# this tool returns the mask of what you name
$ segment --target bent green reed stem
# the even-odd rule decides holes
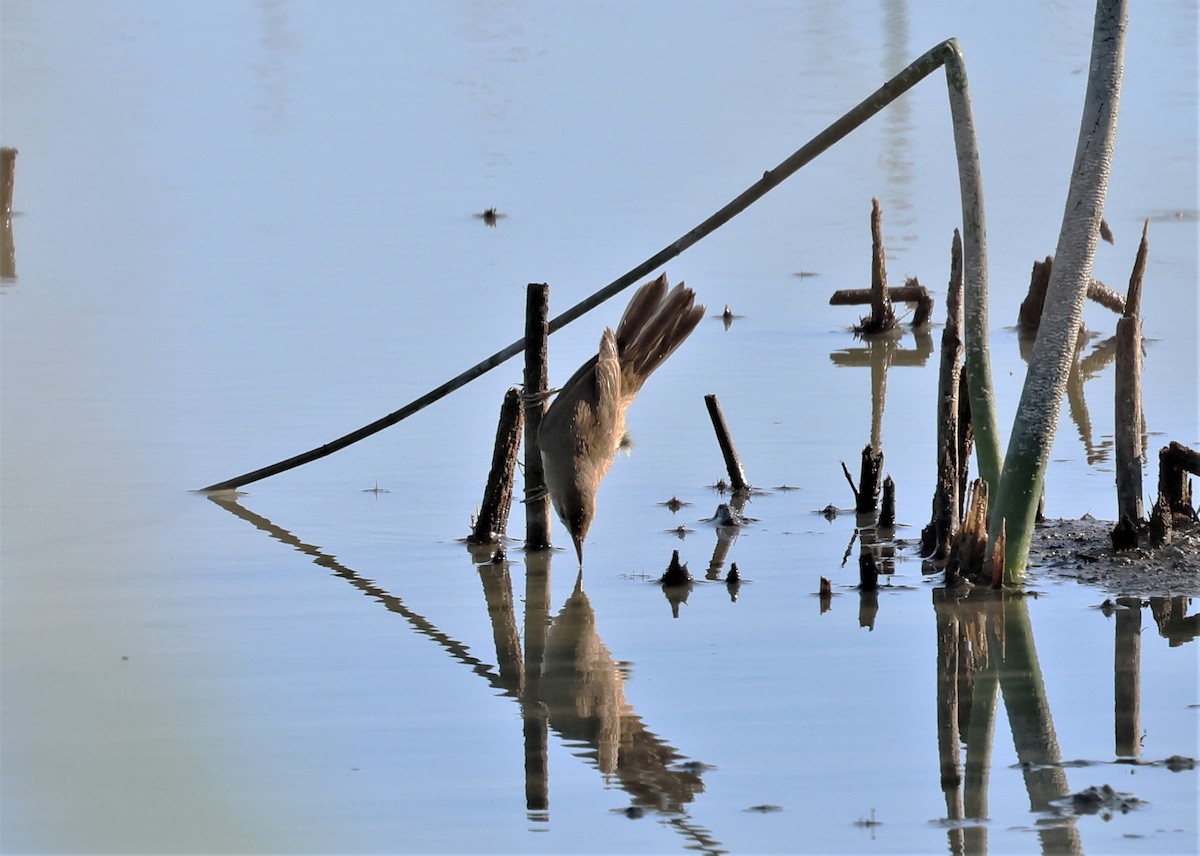
[[[958,165],[963,224],[963,260],[964,356],[979,475],[988,483],[989,495],[995,495],[1002,465],[997,414],[990,367],[988,322],[988,291],[986,229],[980,161],[964,59],[957,41],[953,39],[946,43],[946,72],[954,140]]]
[[[932,48],[791,155],[719,210],[687,233],[589,297],[550,321],[548,330],[552,334],[655,270],[725,224],[872,117],[942,65],[947,64],[956,69],[955,76],[965,97],[966,77],[956,39],[949,39]],[[526,345],[523,337],[392,413],[326,444],[262,468],[204,487],[202,491],[230,490],[267,478],[329,455],[398,423],[482,375],[521,352]],[[974,196],[972,222],[979,224],[976,254],[968,253],[968,261],[974,254],[977,266],[987,258],[983,248],[982,194],[980,190]],[[978,161],[968,103],[966,123],[955,121],[957,147],[961,124],[964,133],[969,134],[977,179]],[[952,84],[952,110],[956,85]],[[964,234],[972,233],[964,223]]]
[[[1018,407],[989,526],[989,540],[994,542],[1002,521],[1006,520],[1005,584],[1020,585],[1026,569],[1037,507],[1071,367],[1093,264],[1114,149],[1127,24],[1127,0],[1097,0],[1090,65],[1077,150],[1053,266],[1040,325]]]

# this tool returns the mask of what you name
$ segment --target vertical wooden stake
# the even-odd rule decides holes
[[[548,407],[547,396],[548,378],[547,357],[549,285],[530,282],[527,287],[525,368],[524,377],[525,437],[526,549],[532,551],[548,549],[550,545],[550,499],[545,487],[543,464],[537,437],[543,415]]]
[[[887,284],[886,268],[881,225],[882,213],[878,198],[873,198],[871,219],[872,249],[871,292],[871,316],[860,323],[857,331],[864,333],[877,333],[895,328],[897,323]]]
[[[884,456],[882,450],[877,450],[869,443],[862,449],[859,484],[856,494],[856,513],[861,514],[871,514],[876,510],[881,488],[880,476],[882,472]]]
[[[472,531],[468,538],[468,543],[483,544],[499,540],[506,530],[511,504],[517,456],[520,445],[523,417],[519,390],[514,387],[507,391],[501,408],[491,465],[479,514]]]
[[[17,148],[0,148],[0,280],[12,281],[16,279],[15,243],[13,237],[11,218]]]
[[[1142,341],[1140,313],[1140,299],[1148,249],[1147,235],[1148,219],[1144,226],[1131,277],[1123,315],[1116,324],[1115,393],[1115,456],[1118,511],[1118,520],[1128,519],[1136,526],[1146,519],[1142,494],[1142,433],[1143,419],[1141,401]]]
[[[730,478],[732,490],[736,493],[749,491],[750,487],[748,483],[739,457],[733,445],[729,430],[715,394],[707,394],[704,398]]]
[[[938,463],[937,482],[933,503],[931,556],[938,561],[947,556],[961,516],[960,485],[962,478],[960,471],[960,378],[962,370],[963,277],[962,246],[960,234],[956,228],[952,239],[951,272],[947,295],[947,319],[941,341],[941,359],[938,386],[937,433]]]
[[[11,217],[15,178],[15,162],[18,152],[17,148],[3,147],[0,151],[0,215],[6,218]]]

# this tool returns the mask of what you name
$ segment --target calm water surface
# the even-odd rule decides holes
[[[990,852],[1195,853],[1198,774],[1163,763],[1198,749],[1197,643],[1178,628],[1194,605],[1099,610],[1105,592],[1032,574],[1033,597],[985,607],[945,604],[906,548],[877,599],[858,594],[854,515],[827,520],[816,509],[852,504],[841,470],[877,434],[898,489],[899,538],[915,539],[929,515],[938,337],[905,334],[887,355],[848,332],[860,310],[826,305],[831,290],[868,284],[870,198],[882,200],[890,277],[919,276],[943,305],[951,232],[960,219],[944,81],[937,75],[667,268],[718,314],[727,304],[740,318],[728,329],[712,318],[654,379],[629,416],[638,446],[607,478],[582,580],[565,552],[540,565],[512,546],[507,567],[479,568],[461,541],[481,495],[502,394],[521,374],[509,363],[405,423],[341,453],[220,500],[192,490],[316,446],[395,409],[520,336],[525,283],[550,282],[553,310],[571,305],[688,231],[927,48],[957,35],[966,53],[981,140],[990,243],[992,361],[1005,432],[1024,376],[1013,324],[1033,259],[1053,253],[1077,131],[1092,25],[1088,3],[712,3],[89,3],[5,1],[2,7],[2,140],[19,151],[11,261],[0,285],[2,332],[2,845],[3,852]],[[1196,5],[1163,1],[1133,8],[1117,155],[1106,213],[1117,243],[1100,245],[1094,275],[1123,290],[1143,219],[1150,218],[1145,396],[1151,451],[1171,438],[1197,446]],[[1048,515],[1113,517],[1111,313],[1089,305],[1081,381],[1064,412],[1049,476]],[[722,465],[701,398],[718,394],[752,482],[770,489],[745,509],[757,520],[727,542],[710,525]],[[617,299],[553,338],[551,380],[563,380],[620,312]],[[1145,801],[1127,813],[1077,814],[1055,801],[1102,784]],[[671,603],[654,582],[677,548],[698,580],[684,603]],[[733,561],[747,581],[732,599],[720,577]],[[823,575],[835,585],[828,605],[813,595]],[[477,215],[495,205],[504,216],[490,229]],[[890,358],[883,389],[869,367]]]

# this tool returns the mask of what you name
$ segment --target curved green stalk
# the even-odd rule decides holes
[[[986,229],[980,161],[964,59],[957,39],[950,39],[945,45],[945,62],[954,140],[957,157],[963,222],[964,305],[964,354],[979,474],[988,484],[989,495],[995,495],[1002,465],[998,423],[991,374],[988,337],[988,293]]]
[[[1005,557],[1005,584],[1018,584],[1023,580],[1041,490],[1075,350],[1098,237],[1115,142],[1127,22],[1127,0],[1097,0],[1090,68],[1078,145],[1062,225],[1040,325],[1021,396],[991,516],[989,540],[994,541],[1002,521],[1007,520],[1007,547]]]

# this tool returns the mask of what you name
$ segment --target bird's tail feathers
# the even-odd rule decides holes
[[[687,338],[698,324],[704,313],[704,306],[695,304],[695,292],[681,282],[668,291],[665,274],[641,287],[631,300],[618,326],[616,336],[620,354],[623,398],[630,398],[635,395],[647,379]]]

